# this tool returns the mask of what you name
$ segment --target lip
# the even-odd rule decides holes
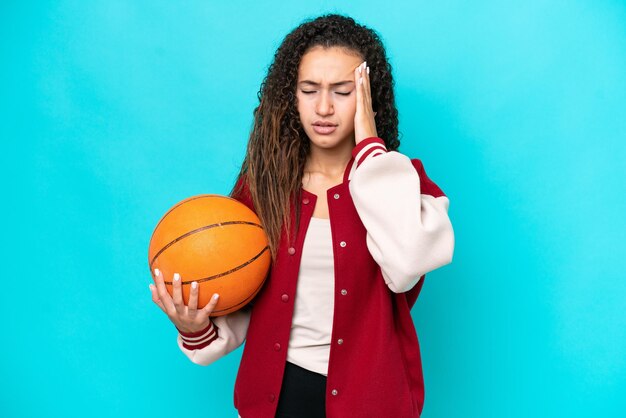
[[[336,130],[337,126],[336,125],[328,126],[313,125],[313,129],[316,133],[324,135],[327,135],[332,133]]]
[[[329,121],[322,120],[318,120],[314,122],[313,122],[312,126],[314,131],[319,134],[326,135],[333,133],[336,129],[338,125],[333,123]]]

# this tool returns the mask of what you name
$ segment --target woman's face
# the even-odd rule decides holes
[[[337,47],[325,48],[318,46],[308,51],[302,58],[298,71],[297,94],[297,107],[304,130],[314,146],[327,149],[342,145],[349,141],[354,142],[354,120],[356,109],[356,89],[354,69],[364,61],[357,53],[346,53],[346,49]]]

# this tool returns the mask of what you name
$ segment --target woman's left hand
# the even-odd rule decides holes
[[[372,108],[370,83],[369,74],[369,69],[366,62],[362,62],[354,71],[356,87],[356,109],[354,125],[355,127],[355,143],[357,144],[363,140],[370,137],[378,137],[374,118],[376,114]]]

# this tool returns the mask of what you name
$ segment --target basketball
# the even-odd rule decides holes
[[[207,304],[214,293],[218,293],[220,298],[211,316],[221,316],[235,311],[245,306],[261,289],[269,269],[271,258],[267,238],[259,220],[255,213],[242,203],[230,197],[212,194],[194,196],[181,201],[168,210],[158,223],[150,239],[148,255],[149,268],[153,276],[155,267],[161,270],[168,292],[173,295],[172,277],[174,273],[179,273],[181,277],[182,292],[184,303],[188,304],[192,281],[198,282],[198,310]]]

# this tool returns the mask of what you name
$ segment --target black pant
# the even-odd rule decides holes
[[[325,418],[325,403],[326,377],[322,375],[308,370],[291,363],[287,362],[286,365],[277,409],[276,418]]]

